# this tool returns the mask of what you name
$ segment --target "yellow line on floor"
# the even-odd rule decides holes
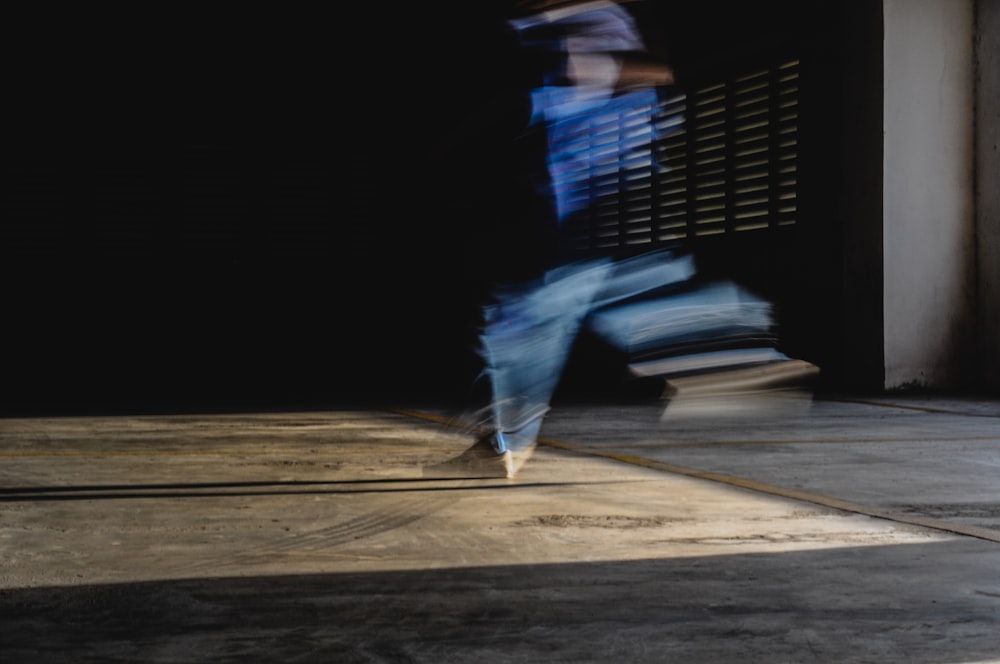
[[[918,444],[929,443],[957,443],[1000,440],[1000,433],[993,436],[933,437],[916,440],[912,437],[900,438],[840,439],[815,439],[811,440],[801,439],[753,440],[703,440],[659,441],[648,443],[629,443],[628,447],[633,449],[654,448],[711,447],[773,445],[777,444],[792,445],[843,444],[847,445],[889,443],[893,444],[906,443]]]
[[[748,490],[819,505],[831,508],[904,524],[937,530],[996,542],[1000,542],[1000,532],[985,528],[949,522],[942,520],[893,512],[837,498],[802,490],[784,487],[747,478],[696,469],[657,461],[638,456],[594,449],[588,447],[544,437],[539,437],[539,444],[579,454],[609,459],[641,467],[699,479],[721,483]],[[448,419],[432,414],[403,409],[391,409],[396,413],[448,425]]]
[[[883,401],[859,399],[839,398],[831,398],[829,397],[822,400],[826,401],[840,403],[847,403],[908,410],[912,410],[937,414],[946,414],[973,417],[1000,418],[1000,413],[983,413],[971,412],[954,408],[947,408],[927,406],[916,404],[904,404],[891,401]]]
[[[391,412],[402,415],[451,426],[455,423],[448,418],[430,413],[402,408],[394,408],[385,409]]]
[[[581,446],[540,437],[539,443],[573,452],[611,459],[629,464],[695,478],[718,482],[745,489],[760,492],[887,520],[1000,542],[1000,533],[986,528],[948,522],[943,520],[898,513],[812,492],[779,486],[747,478],[707,471],[666,463],[631,455],[591,450]]]

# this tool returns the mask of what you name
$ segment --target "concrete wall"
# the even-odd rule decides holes
[[[977,193],[976,198],[979,277],[980,353],[983,381],[986,387],[1000,390],[1000,147],[1000,38],[1000,0],[978,0],[976,54],[977,59],[976,164]]]
[[[975,342],[976,258],[974,191],[974,56],[973,52],[974,0],[884,0],[884,87],[883,192],[885,388],[952,388],[967,380],[968,352]]]

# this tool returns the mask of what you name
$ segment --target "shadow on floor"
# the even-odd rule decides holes
[[[453,662],[457,661],[636,662],[902,662],[934,664],[993,661],[1000,652],[1000,588],[995,575],[1000,552],[994,544],[962,538],[943,542],[757,554],[592,563],[552,564],[362,573],[191,579],[108,585],[0,590],[0,642],[5,660],[28,663],[77,661],[124,662]]]

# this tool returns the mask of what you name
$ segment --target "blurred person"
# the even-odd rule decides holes
[[[529,0],[516,3],[506,25],[518,51],[516,75],[499,107],[513,111],[512,156],[508,173],[524,196],[510,196],[507,207],[498,203],[496,225],[485,234],[493,248],[492,287],[482,308],[477,346],[490,396],[484,423],[477,423],[478,439],[470,448],[450,461],[424,469],[427,476],[514,477],[532,455],[551,401],[580,330],[585,324],[604,340],[635,358],[649,348],[700,339],[709,334],[765,337],[771,334],[771,306],[732,284],[710,291],[696,291],[692,297],[643,300],[642,295],[691,283],[696,274],[692,257],[675,248],[659,249],[629,257],[604,249],[582,250],[574,240],[600,198],[593,195],[593,173],[615,167],[623,157],[636,150],[648,150],[661,136],[656,121],[662,93],[678,83],[672,65],[651,55],[634,17],[619,0]],[[593,141],[594,128],[604,117],[627,112],[629,124],[613,141]],[[771,348],[767,360],[789,359]],[[647,362],[637,373],[653,371]]]
[[[622,152],[649,144],[654,138],[653,120],[657,105],[657,87],[675,84],[674,72],[668,64],[651,58],[632,15],[620,4],[603,0],[537,0],[516,2],[506,25],[518,51],[511,67],[516,77],[506,80],[505,97],[492,107],[512,111],[510,174],[518,205],[485,234],[491,240],[493,288],[483,309],[479,348],[491,396],[486,431],[468,452],[432,472],[482,470],[513,477],[533,451],[546,412],[580,326],[611,279],[614,263],[608,256],[582,257],[570,253],[567,240],[573,223],[589,206],[589,175],[595,159],[616,160]],[[589,127],[596,114],[628,109],[646,109],[643,125],[630,140],[617,143],[613,154],[598,155],[588,144]],[[662,267],[679,281],[691,276],[690,260],[674,266],[668,258]]]

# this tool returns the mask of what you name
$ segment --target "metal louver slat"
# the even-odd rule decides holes
[[[592,144],[609,157],[591,168],[589,193],[591,215],[586,234],[576,237],[580,248],[656,245],[705,236],[761,230],[797,224],[797,189],[799,61],[788,60],[694,89],[688,96],[678,95],[665,98],[656,110],[655,126],[661,137],[654,145],[621,152],[623,142],[643,143],[643,111],[606,115],[593,128]]]

